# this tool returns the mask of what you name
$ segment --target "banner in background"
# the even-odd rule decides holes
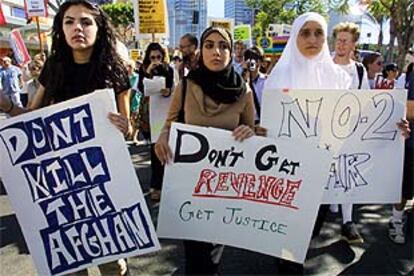
[[[47,0],[26,0],[24,1],[25,5],[25,9],[27,17],[39,17],[37,16],[44,17],[48,17],[47,4]]]
[[[167,15],[167,5],[165,0],[136,0],[138,1],[133,1],[134,5],[135,29],[136,29],[137,39],[152,39],[152,37],[164,37],[164,38],[169,36],[169,29]]]
[[[238,25],[234,27],[234,41],[242,40],[247,47],[251,47],[252,45],[252,41],[251,26],[249,25]]]

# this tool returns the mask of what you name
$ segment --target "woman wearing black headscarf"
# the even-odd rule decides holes
[[[254,135],[254,104],[252,94],[239,74],[235,72],[231,61],[233,42],[230,33],[224,29],[216,27],[208,27],[201,36],[199,67],[188,74],[187,78],[177,86],[170,107],[169,114],[162,132],[155,146],[155,151],[162,164],[168,163],[172,156],[171,150],[168,145],[169,130],[172,122],[180,121],[188,124],[232,130],[236,140],[241,141]],[[223,246],[209,243],[190,241],[184,241],[186,264],[186,274],[216,274]],[[181,114],[182,106],[184,113],[183,119]],[[185,86],[185,94],[183,92],[183,82]],[[183,93],[185,96],[183,102]]]

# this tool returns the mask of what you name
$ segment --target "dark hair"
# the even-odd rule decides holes
[[[262,49],[256,46],[254,46],[252,47],[247,49],[244,53],[244,60],[253,59],[260,61],[264,61],[263,60],[264,53]]]
[[[62,90],[64,84],[65,74],[64,72],[66,65],[74,62],[73,57],[72,50],[66,41],[63,29],[63,21],[66,11],[72,6],[81,5],[90,10],[94,18],[98,28],[96,40],[93,46],[93,51],[90,58],[91,68],[88,78],[87,89],[91,91],[100,88],[104,85],[106,87],[115,89],[121,86],[120,81],[124,79],[122,76],[125,72],[125,68],[119,55],[116,50],[117,39],[109,18],[97,4],[86,0],[68,0],[60,6],[59,10],[54,19],[52,30],[52,44],[50,56],[48,60],[50,68],[50,71],[54,73],[53,77],[48,78],[48,83],[46,83],[46,91],[43,103],[47,105],[53,99],[55,94]]]
[[[144,58],[143,63],[144,68],[146,69],[151,63],[150,56],[150,52],[153,51],[160,51],[161,55],[162,55],[161,58],[162,63],[165,63],[166,52],[164,48],[158,43],[157,42],[153,42],[149,44],[146,49]]]
[[[390,63],[386,65],[385,66],[382,72],[384,78],[387,78],[388,76],[388,72],[391,71],[398,71],[398,67],[396,63]]]
[[[187,39],[190,43],[191,45],[195,45],[195,48],[199,47],[198,46],[198,41],[197,37],[190,33],[187,33],[183,35],[180,39]]]
[[[366,69],[367,70],[369,69],[368,66],[369,65],[373,63],[374,63],[375,60],[382,56],[381,53],[377,52],[373,52],[368,54],[364,57],[362,62]]]

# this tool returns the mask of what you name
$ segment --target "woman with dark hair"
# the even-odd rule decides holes
[[[383,58],[381,54],[377,52],[373,52],[368,54],[364,57],[362,62],[365,67],[367,71],[369,84],[371,89],[375,89],[375,82],[377,74],[381,73],[381,72],[383,68]]]
[[[52,30],[52,47],[51,52],[38,79],[40,85],[28,110],[14,106],[6,99],[0,99],[0,108],[13,116],[30,110],[71,99],[92,92],[97,89],[113,88],[116,95],[119,110],[122,115],[113,113],[109,114],[109,120],[126,135],[131,127],[129,123],[129,92],[130,86],[127,71],[116,51],[116,39],[114,30],[110,24],[109,19],[98,6],[86,0],[68,0],[61,5],[54,19]]]
[[[138,90],[147,94],[141,102],[140,111],[139,127],[142,134],[146,140],[151,140],[150,123],[150,103],[158,106],[160,98],[155,95],[150,98],[145,89],[144,79],[152,79],[155,77],[165,77],[165,88],[160,90],[160,94],[164,97],[170,97],[173,86],[173,78],[174,72],[167,62],[167,57],[165,49],[158,43],[154,42],[149,44],[145,52],[143,63],[139,71],[139,75]],[[154,144],[151,144],[151,168],[152,170],[150,188],[151,186],[150,195],[151,199],[155,201],[159,201],[164,169],[157,157],[154,151]]]
[[[253,97],[245,82],[232,65],[232,55],[233,43],[231,34],[227,30],[217,27],[209,27],[203,33],[201,39],[199,65],[197,69],[190,71],[187,77],[180,82],[174,93],[167,119],[162,132],[155,146],[155,151],[162,164],[167,164],[173,155],[168,145],[169,130],[172,123],[182,119],[179,115],[182,108],[184,112],[184,123],[188,124],[232,130],[235,139],[241,141],[254,135],[254,108]],[[217,273],[220,258],[224,246],[203,242],[189,241],[185,240],[184,244],[186,264],[185,266],[186,274],[204,274],[213,275]],[[185,88],[185,94],[182,93]]]
[[[384,68],[381,76],[377,76],[376,82],[375,85],[375,89],[394,89],[396,81],[396,79],[398,75],[398,68],[397,64],[393,63],[388,63]]]
[[[127,72],[116,50],[116,39],[114,30],[111,26],[108,18],[98,6],[86,0],[68,0],[61,5],[54,19],[52,31],[52,50],[39,77],[39,87],[28,109],[17,107],[0,93],[0,109],[13,116],[41,107],[61,102],[90,93],[97,89],[113,88],[115,93],[120,114],[116,113],[109,113],[108,118],[125,136],[131,128],[129,121],[129,94],[130,86]],[[122,259],[117,262],[111,262],[100,266],[102,275],[125,275],[127,271],[126,261]],[[84,270],[75,274],[79,275],[88,273]]]

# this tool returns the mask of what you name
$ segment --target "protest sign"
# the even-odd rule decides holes
[[[252,45],[251,26],[249,25],[238,25],[234,27],[234,41],[238,41],[240,40],[244,42],[244,43],[247,47],[251,47]]]
[[[151,39],[157,37],[168,37],[168,33],[167,6],[165,0],[139,0],[133,1],[134,7],[134,11],[135,25],[137,40],[142,39]]]
[[[269,138],[254,136],[242,142],[236,142],[230,131],[179,124],[172,124],[169,143],[174,155],[172,163],[165,167],[165,171],[157,231],[160,237],[196,240],[230,245],[251,250],[301,263],[304,261],[323,191],[323,187],[314,183],[320,183],[329,168],[330,156],[327,151],[305,145],[288,143]],[[311,152],[313,155],[304,155],[303,152]]]
[[[48,16],[47,7],[47,1],[45,0],[24,0],[25,8],[26,13],[28,17],[35,17],[37,16],[46,17]]]
[[[233,35],[234,27],[234,19],[230,18],[209,18],[208,21],[208,26],[219,27],[223,28],[229,31],[229,33]]]
[[[275,91],[265,90],[263,98],[262,118],[261,125],[268,129],[268,135],[280,139],[299,139],[304,143],[312,143],[333,153],[333,158],[330,169],[323,182],[325,191],[323,203],[395,203],[400,201],[404,144],[404,139],[396,125],[405,116],[406,90],[305,90]]]
[[[122,135],[109,121],[107,117],[109,111],[114,110],[111,98],[112,90],[104,90],[12,118],[0,122],[0,153],[1,157],[0,173],[12,205],[14,209],[39,275],[55,275],[73,272],[89,266],[116,260],[123,257],[134,256],[158,250],[159,245],[143,195]]]

